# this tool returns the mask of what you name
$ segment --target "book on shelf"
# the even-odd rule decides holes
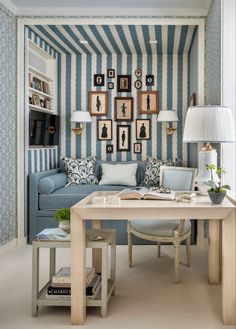
[[[52,276],[52,286],[55,287],[70,287],[71,281],[71,268],[69,267],[62,267],[56,274]],[[86,286],[90,284],[92,280],[95,275],[95,268],[86,268]]]
[[[47,228],[45,229],[36,235],[36,240],[44,240],[49,241],[47,240],[56,241],[70,241],[70,234],[69,234],[65,231],[60,228]]]
[[[120,192],[120,193],[116,195],[119,196],[121,200],[142,200],[140,199],[149,200],[175,200],[175,192],[172,191],[168,192],[161,192],[152,188],[138,187],[137,188],[125,189]]]

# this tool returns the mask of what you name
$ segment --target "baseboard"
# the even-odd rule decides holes
[[[17,241],[17,246],[20,246],[27,245],[27,237],[22,237],[24,238],[18,238]]]
[[[207,248],[208,246],[208,238],[203,238],[197,237],[197,245],[198,247],[202,247]]]
[[[12,249],[17,246],[17,238],[12,239],[10,242],[8,242],[4,245],[0,247],[0,256],[1,256],[7,252],[8,252]]]

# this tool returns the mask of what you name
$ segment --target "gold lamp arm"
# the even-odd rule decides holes
[[[170,127],[170,123],[167,123],[166,126],[166,131],[167,135],[171,135],[175,132],[174,131],[178,130],[176,128]]]
[[[82,129],[83,129],[82,123],[80,123],[80,126],[75,128],[72,128],[72,130],[76,135],[80,135],[82,133]]]

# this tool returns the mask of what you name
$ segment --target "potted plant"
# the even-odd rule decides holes
[[[222,168],[217,168],[216,165],[212,164],[208,164],[210,165],[206,165],[206,169],[211,171],[211,178],[209,181],[205,182],[204,183],[210,187],[208,190],[208,194],[212,203],[215,204],[221,204],[226,194],[226,189],[230,190],[230,186],[228,185],[222,185],[222,175],[226,173],[224,169]],[[216,173],[219,179],[218,183],[213,180],[213,170],[216,170]]]
[[[60,228],[69,233],[70,231],[70,208],[62,208],[58,210],[55,215],[56,220],[59,222],[59,228]]]

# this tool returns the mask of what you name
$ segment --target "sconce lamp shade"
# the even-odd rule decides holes
[[[159,122],[177,122],[178,120],[177,114],[175,110],[161,110],[159,113],[157,120]]]
[[[86,122],[90,122],[92,121],[89,112],[85,111],[75,111],[73,112],[72,112],[70,120],[72,122],[76,122],[81,123]]]
[[[228,107],[220,106],[208,105],[210,106],[194,106],[189,108],[187,112],[185,123],[183,138],[183,142],[195,143],[198,142],[235,142],[235,134],[232,115],[231,111]]]

